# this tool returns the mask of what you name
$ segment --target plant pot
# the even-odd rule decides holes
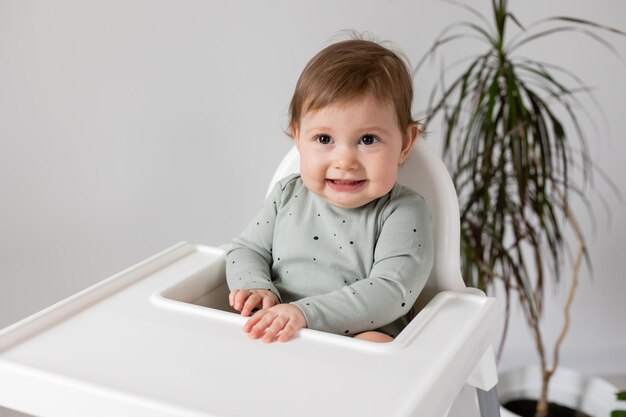
[[[612,411],[620,407],[614,395],[619,391],[616,387],[601,378],[582,375],[578,372],[570,369],[558,368],[550,382],[548,397],[549,402],[558,404],[587,414],[592,417],[609,417]],[[501,405],[516,399],[537,399],[540,391],[541,379],[539,367],[533,366],[512,369],[499,374],[498,395]],[[519,415],[501,407],[501,417],[519,417]]]

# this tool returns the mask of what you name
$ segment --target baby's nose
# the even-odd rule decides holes
[[[358,167],[358,158],[356,152],[348,147],[337,147],[334,160],[334,167],[338,169],[346,170],[355,169]]]

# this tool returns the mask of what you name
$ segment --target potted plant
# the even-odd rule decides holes
[[[477,19],[450,25],[441,33],[415,69],[416,74],[427,59],[431,58],[445,46],[459,39],[477,39],[487,45],[483,52],[462,62],[467,64],[447,84],[443,75],[433,91],[425,119],[425,129],[438,116],[443,122],[443,154],[459,194],[461,217],[461,253],[466,284],[488,291],[498,279],[506,290],[506,334],[510,298],[516,294],[534,339],[539,359],[541,389],[532,416],[543,417],[549,415],[547,394],[550,381],[559,364],[559,349],[568,331],[570,306],[574,298],[581,264],[589,261],[585,237],[572,206],[572,197],[585,200],[586,186],[599,168],[592,163],[584,130],[579,118],[585,107],[579,99],[580,94],[592,95],[591,91],[574,73],[561,67],[520,56],[518,51],[521,46],[541,40],[556,33],[579,32],[590,37],[611,51],[616,51],[597,31],[626,35],[621,31],[585,20],[565,17],[545,19],[526,27],[509,10],[507,0],[493,0],[491,20],[467,4],[460,4]],[[563,306],[564,324],[553,348],[551,364],[540,325],[545,283],[549,276],[560,285],[568,285],[568,298]],[[566,264],[564,254],[573,249],[573,262]],[[559,280],[567,266],[569,281]],[[568,229],[574,238],[566,239]]]
[[[626,417],[626,410],[622,409],[618,409],[620,410],[613,410],[610,417]],[[619,401],[626,401],[626,391],[621,391],[617,393],[616,394],[616,399]]]

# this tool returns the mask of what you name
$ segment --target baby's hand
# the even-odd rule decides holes
[[[268,309],[264,309],[259,311],[252,316],[244,326],[243,331],[249,333],[249,337],[253,339],[260,339],[264,342],[269,343],[276,341],[284,342],[288,341],[295,332],[300,329],[306,327],[306,320],[301,310],[293,304],[280,304]]]
[[[231,307],[238,311],[241,311],[241,315],[246,317],[250,315],[254,308],[262,309],[266,309],[278,304],[278,298],[272,291],[260,289],[242,290],[234,289],[229,295],[229,302]]]

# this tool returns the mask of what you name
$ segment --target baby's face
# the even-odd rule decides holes
[[[299,131],[293,132],[296,145],[300,154],[300,166],[302,180],[307,188],[330,204],[341,208],[354,208],[362,206],[388,193],[394,185],[397,179],[399,165],[405,160],[412,147],[417,131],[417,126],[410,126],[407,131],[401,131],[392,103],[382,103],[368,96],[347,101],[341,101],[318,110],[305,113],[300,121]]]

